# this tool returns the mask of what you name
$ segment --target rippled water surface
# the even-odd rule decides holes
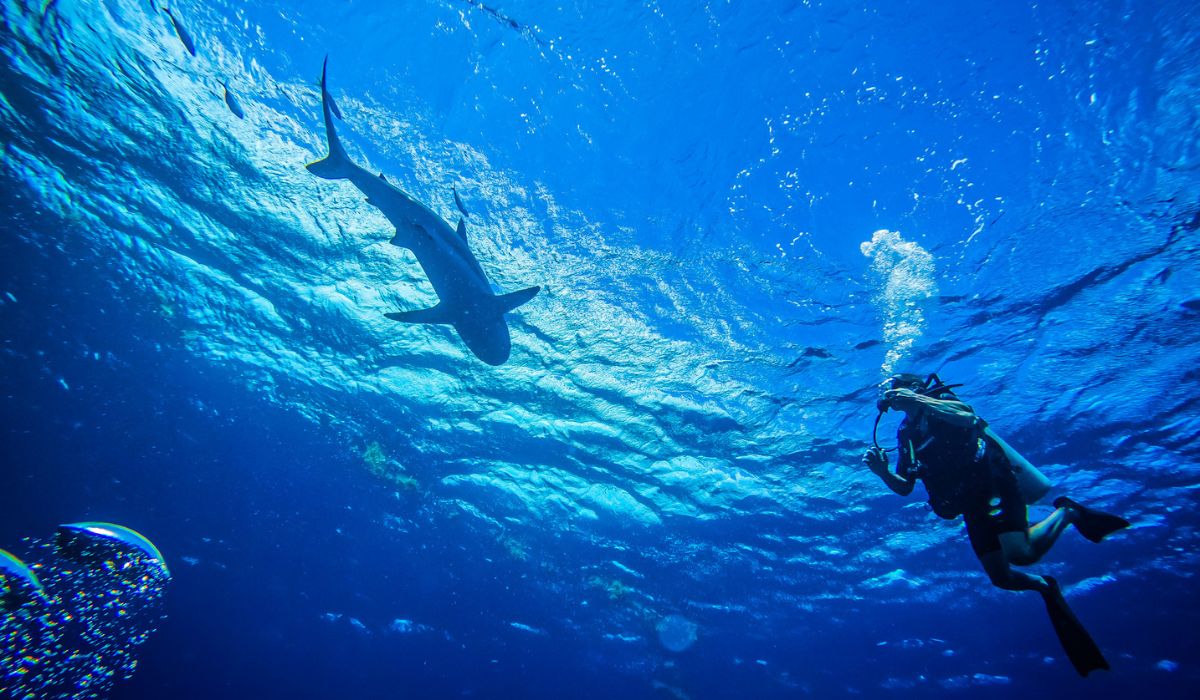
[[[173,569],[163,621],[112,698],[407,697],[637,698],[834,697],[1189,697],[1200,684],[1197,599],[1200,432],[1200,13],[1190,1],[993,3],[659,0],[172,3],[173,14],[135,0],[3,0],[0,39],[0,417],[0,546],[22,556],[21,537],[47,537],[59,522],[123,522],[154,540]],[[1063,657],[1037,596],[991,589],[958,524],[939,520],[919,500],[896,498],[857,462],[871,438],[876,384],[892,370],[936,371],[1065,492],[1127,516],[1135,527],[1098,546],[1070,532],[1036,570],[1056,576],[1114,666],[1111,672],[1079,680]],[[326,153],[318,81],[324,56],[349,155],[454,224],[465,207],[469,244],[498,293],[541,284],[541,294],[508,316],[514,352],[499,368],[477,361],[450,327],[398,325],[383,314],[432,306],[438,298],[411,252],[388,244],[395,227],[349,183],[317,179],[303,167]],[[889,445],[897,422],[887,415],[878,434]]]

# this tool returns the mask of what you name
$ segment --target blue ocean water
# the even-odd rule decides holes
[[[171,3],[181,32],[157,3],[128,0],[4,0],[0,47],[0,222],[0,547],[25,557],[62,522],[121,522],[151,538],[172,566],[164,619],[142,647],[133,677],[114,683],[111,698],[655,698],[1192,697],[1200,686],[1198,517],[1200,390],[1200,10],[1191,2],[996,3],[646,0],[635,2],[490,1]],[[893,370],[936,371],[1066,493],[1129,517],[1134,527],[1097,546],[1069,531],[1035,571],[1054,575],[1114,667],[1081,680],[1066,662],[1037,595],[991,589],[957,522],[937,520],[917,495],[902,501],[859,464],[875,415],[875,385]],[[326,153],[317,83],[324,57],[350,155],[454,222],[454,186],[470,214],[470,245],[499,292],[540,284],[543,292],[509,316],[513,357],[499,368],[477,361],[450,328],[396,325],[383,314],[433,305],[436,296],[412,255],[388,244],[393,228],[350,184],[317,179],[303,167]],[[895,417],[881,422],[880,441],[891,445]]]

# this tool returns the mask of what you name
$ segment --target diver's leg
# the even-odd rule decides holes
[[[1014,530],[1000,534],[1001,542],[1010,562],[1019,566],[1026,566],[1037,562],[1047,553],[1061,535],[1074,521],[1074,515],[1071,510],[1064,508],[1057,508],[1054,512],[1041,521],[1023,530]]]
[[[993,479],[994,496],[989,502],[988,516],[996,530],[1007,560],[1011,565],[1024,566],[1037,562],[1046,554],[1066,528],[1075,521],[1076,515],[1072,509],[1058,507],[1050,516],[1031,526],[1029,522],[1027,504],[1016,480],[1010,472],[997,472]]]
[[[964,512],[963,517],[972,548],[993,585],[1001,589],[1017,591],[1024,590],[1034,590],[1043,592],[1049,589],[1048,583],[1041,577],[1012,569],[1008,555],[1003,545],[1002,536],[1022,533],[1001,533],[1001,521],[980,506]]]
[[[1043,593],[1049,590],[1050,586],[1044,578],[1013,569],[1010,565],[1002,549],[999,549],[979,555],[979,559],[993,586],[1006,590],[1018,591],[1025,590],[1033,590]]]

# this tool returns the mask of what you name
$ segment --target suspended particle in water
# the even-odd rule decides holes
[[[662,618],[655,627],[661,644],[667,649],[673,652],[682,652],[691,647],[697,639],[697,624],[679,615],[672,614]]]

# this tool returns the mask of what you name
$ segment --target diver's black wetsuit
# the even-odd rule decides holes
[[[895,474],[906,479],[920,478],[925,486],[932,509],[942,518],[952,519],[962,514],[973,550],[978,557],[1001,549],[1000,534],[1008,532],[1024,532],[1028,527],[1026,502],[1004,451],[995,441],[975,427],[959,427],[924,415],[916,421],[906,418],[898,430],[900,453]]]

